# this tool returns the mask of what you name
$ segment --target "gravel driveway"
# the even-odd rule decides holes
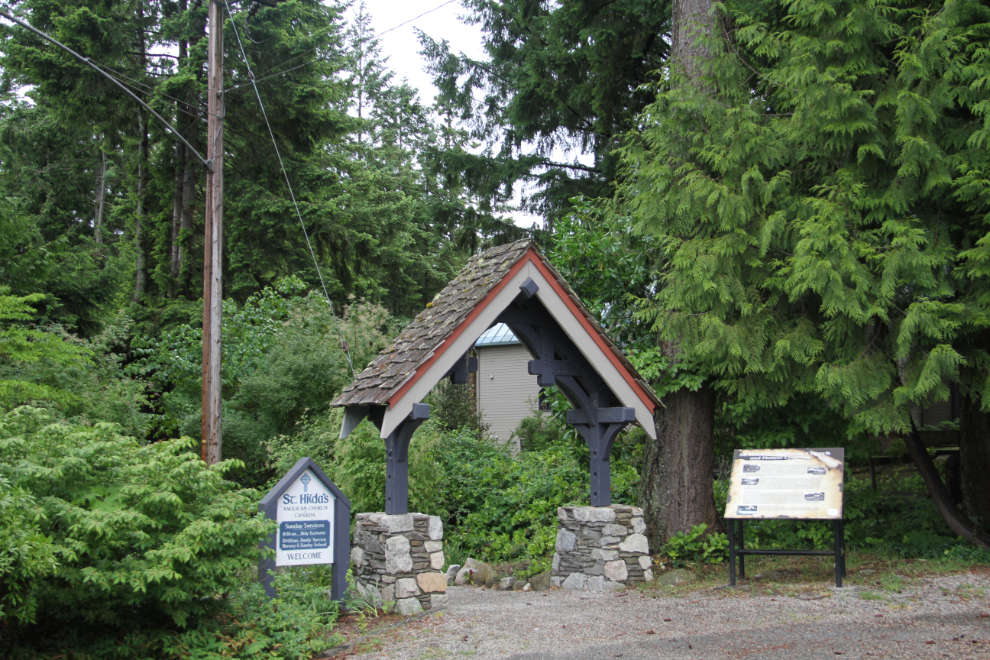
[[[377,638],[374,650],[350,657],[369,658],[451,658],[475,656],[529,659],[600,658],[674,658],[681,659],[742,658],[756,659],[887,658],[923,659],[940,658],[990,660],[990,576],[971,573],[911,580],[899,594],[855,586],[843,588],[775,585],[779,595],[760,593],[764,586],[751,584],[738,590],[708,587],[676,596],[630,590],[610,594],[554,590],[542,593],[500,592],[468,587],[451,587],[449,612],[405,624]]]

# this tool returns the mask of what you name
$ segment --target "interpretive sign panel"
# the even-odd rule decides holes
[[[735,450],[725,515],[727,519],[772,518],[838,520],[842,519],[844,448],[827,448],[823,449],[785,449]]]
[[[346,588],[346,574],[349,557],[349,534],[350,502],[311,459],[303,457],[261,501],[258,508],[270,519],[278,521],[277,529],[265,546],[275,550],[274,557],[262,560],[259,564],[259,576],[270,596],[274,596],[270,573],[275,567],[309,565],[334,564],[331,591],[333,599],[341,598]]]

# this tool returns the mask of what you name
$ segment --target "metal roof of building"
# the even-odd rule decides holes
[[[481,335],[475,343],[475,347],[490,346],[516,345],[521,343],[505,323],[498,323]]]

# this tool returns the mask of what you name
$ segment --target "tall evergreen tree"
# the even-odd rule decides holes
[[[666,255],[662,289],[643,311],[667,341],[676,341],[685,358],[716,378],[724,391],[766,407],[781,406],[797,392],[818,393],[834,411],[870,433],[904,433],[937,507],[954,532],[985,545],[988,536],[952,505],[910,419],[911,408],[949,397],[949,382],[959,382],[965,409],[961,447],[968,513],[988,523],[986,488],[971,477],[990,457],[986,418],[990,405],[987,370],[987,255],[990,203],[985,187],[988,92],[983,82],[990,71],[985,46],[990,17],[987,7],[969,0],[864,4],[837,0],[729,5],[706,46],[712,54],[699,69],[702,85],[684,85],[689,73],[674,71],[622,152],[629,172],[622,189],[642,229],[661,240]]]

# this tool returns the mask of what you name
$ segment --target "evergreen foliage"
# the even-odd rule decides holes
[[[863,4],[827,1],[752,6],[742,3],[720,6],[721,25],[734,30],[712,36],[703,87],[685,86],[682,72],[673,69],[622,151],[627,173],[622,191],[640,230],[656,238],[663,250],[662,289],[640,309],[664,339],[679,341],[684,354],[732,395],[764,407],[780,406],[800,392],[820,394],[835,409],[873,433],[908,430],[910,406],[948,397],[947,381],[964,381],[971,396],[984,397],[986,305],[979,252],[987,239],[987,204],[973,184],[984,166],[986,8],[970,2]]]

